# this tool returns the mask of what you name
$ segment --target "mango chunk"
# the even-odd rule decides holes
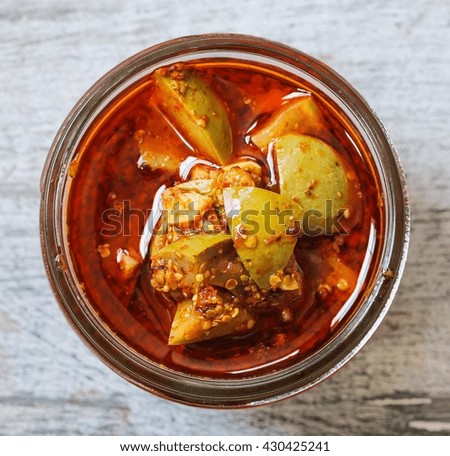
[[[261,127],[258,131],[251,135],[251,141],[261,149],[266,148],[270,142],[289,133],[301,133],[315,136],[319,136],[324,130],[324,122],[323,117],[318,107],[311,96],[305,96],[299,98],[295,98],[285,104],[271,116],[267,123]]]
[[[183,271],[185,268],[180,267],[185,258],[180,254],[173,255],[173,249],[178,249],[181,245],[185,246],[186,242],[181,242],[183,238],[174,241],[175,247],[171,249],[168,248],[161,256],[156,254],[167,245],[166,235],[154,236],[151,246],[150,253],[154,261],[153,265],[155,277],[158,277],[161,283],[155,282],[155,287],[161,291],[166,283],[172,292],[175,289],[183,289],[185,292],[192,293],[200,286],[209,285],[217,286],[230,291],[235,295],[243,295],[243,288],[248,285],[247,281],[242,279],[243,275],[247,273],[241,261],[232,245],[231,239],[223,245],[219,241],[218,248],[218,255],[214,255],[211,250],[211,261],[200,263],[200,266],[196,265],[189,276],[183,276]],[[190,263],[201,261],[199,256],[198,259],[187,258]],[[190,238],[183,239],[189,243]],[[169,269],[169,262],[171,262],[171,266]],[[199,235],[203,237],[207,235]]]
[[[137,271],[140,264],[140,262],[126,250],[119,248],[117,254],[117,260],[120,269],[125,280],[127,280],[133,277]]]
[[[199,305],[190,299],[178,303],[176,313],[171,328],[168,345],[178,345],[192,343],[245,332],[249,330],[253,327],[255,322],[253,318],[246,309],[234,303],[227,303],[228,308],[226,311],[223,301],[215,295],[213,296],[217,301],[217,306],[212,305]]]
[[[340,229],[339,218],[346,215],[349,190],[345,170],[342,162],[334,149],[322,141],[312,137],[304,135],[289,134],[276,140],[274,146],[278,166],[281,194],[287,197],[299,202],[304,209],[302,227],[307,234],[319,235],[324,234],[332,234]]]
[[[149,107],[149,116],[141,115],[136,121],[136,129],[134,133],[134,138],[140,153],[140,156],[137,164],[141,168],[148,168],[151,170],[162,170],[173,174],[178,173],[180,164],[188,155],[189,150],[173,129],[167,122],[163,115],[154,107]],[[153,119],[150,122],[149,118]]]
[[[228,162],[232,152],[232,134],[227,112],[223,103],[210,87],[198,76],[188,69],[185,69],[180,65],[169,68],[161,68],[155,72],[155,95],[160,108],[175,127],[186,139],[193,148],[216,163],[222,165]]]
[[[223,189],[225,211],[230,222],[234,246],[244,266],[253,280],[260,288],[268,289],[272,288],[271,277],[280,273],[286,265],[292,254],[298,236],[298,223],[301,219],[302,208],[290,198],[267,190],[255,187],[232,187]]]
[[[221,256],[226,256],[233,253],[233,248],[231,236],[224,233],[217,234],[200,234],[179,239],[171,244],[165,246],[159,249],[151,258],[151,265],[153,272],[152,282],[156,289],[160,291],[167,291],[179,289],[185,290],[188,294],[194,292],[196,288],[207,282],[212,277],[211,270],[218,262]]]

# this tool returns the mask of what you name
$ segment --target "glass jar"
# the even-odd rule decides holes
[[[49,279],[62,310],[73,328],[92,351],[113,370],[135,385],[160,396],[191,405],[221,408],[232,408],[264,404],[286,398],[306,390],[328,377],[353,357],[369,339],[388,311],[397,289],[405,264],[409,239],[409,208],[405,180],[397,154],[381,122],[366,102],[349,83],[321,62],[292,48],[259,38],[243,35],[211,34],[185,37],[153,46],[126,60],[102,77],[78,102],[62,125],[53,143],[44,168],[41,183],[41,239],[43,255]],[[372,172],[376,173],[383,192],[383,207],[385,221],[381,235],[383,245],[372,274],[366,282],[362,300],[352,316],[327,344],[300,362],[277,371],[247,378],[231,379],[205,378],[171,370],[142,356],[117,337],[98,316],[86,298],[76,276],[66,238],[65,215],[70,164],[77,152],[77,147],[88,128],[105,107],[129,86],[149,74],[159,66],[202,58],[240,59],[276,68],[305,80],[326,96],[352,124],[370,151]]]

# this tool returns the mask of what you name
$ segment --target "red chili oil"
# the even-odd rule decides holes
[[[77,155],[69,170],[71,178],[66,214],[69,249],[76,275],[92,308],[112,332],[126,344],[150,360],[171,369],[196,375],[222,378],[251,376],[285,367],[301,360],[328,343],[357,309],[379,252],[379,237],[383,227],[381,192],[368,152],[350,124],[324,96],[304,81],[271,68],[261,67],[249,62],[204,60],[190,63],[223,100],[229,113],[233,134],[234,159],[240,156],[252,156],[263,164],[268,156],[248,141],[248,129],[262,123],[281,106],[286,96],[302,93],[312,94],[326,121],[326,128],[319,137],[333,146],[359,180],[361,211],[358,222],[348,233],[317,237],[303,236],[297,243],[295,254],[304,275],[303,294],[295,301],[260,310],[255,327],[248,334],[220,338],[182,346],[169,346],[167,342],[176,304],[154,291],[150,284],[151,271],[147,260],[142,260],[137,273],[125,279],[117,260],[117,250],[123,249],[136,254],[139,250],[140,237],[156,191],[163,184],[169,186],[181,179],[177,173],[138,167],[140,154],[135,136],[136,131],[150,125],[159,136],[155,140],[163,143],[168,154],[174,154],[180,161],[196,154],[179,137],[151,102],[153,87],[151,75],[137,82],[107,106],[85,134],[79,146]],[[344,278],[350,273],[361,276],[355,289]],[[113,231],[104,214],[114,215],[117,222]]]

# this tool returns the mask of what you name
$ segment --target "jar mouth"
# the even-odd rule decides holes
[[[292,396],[310,388],[328,377],[345,364],[363,347],[384,318],[395,296],[406,262],[410,233],[409,203],[404,174],[396,151],[382,123],[364,99],[348,82],[322,62],[288,46],[248,35],[228,34],[206,34],[180,38],[155,45],[129,58],[107,73],[89,89],[74,107],[62,125],[51,147],[41,178],[40,232],[43,257],[50,283],[62,310],[72,327],[91,350],[111,368],[132,383],[159,396],[190,405],[218,408],[235,408],[265,404]],[[357,126],[362,138],[368,143],[373,154],[374,170],[382,184],[385,200],[384,212],[385,220],[382,251],[372,289],[350,320],[329,343],[297,364],[272,372],[252,377],[232,379],[220,379],[196,376],[159,366],[131,348],[110,332],[85,300],[79,288],[67,244],[64,220],[64,212],[67,201],[67,181],[69,165],[86,130],[103,108],[121,92],[158,66],[195,58],[208,58],[217,56],[242,59],[282,69],[289,73],[299,72],[334,101]]]

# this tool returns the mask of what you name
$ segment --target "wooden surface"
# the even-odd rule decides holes
[[[165,0],[114,1],[2,0],[0,7],[0,329],[0,434],[260,434],[450,434],[450,225],[449,221],[450,133],[450,7],[448,0],[399,0],[394,2],[361,0],[279,1],[234,0],[177,2]],[[413,218],[412,241],[407,268],[394,305],[383,324],[359,355],[331,378],[308,393],[272,406],[240,411],[201,410],[170,403],[147,394],[118,377],[91,354],[67,325],[49,288],[42,263],[38,235],[39,175],[52,139],[67,113],[83,92],[111,67],[147,46],[177,36],[211,31],[250,33],[287,43],[325,61],[348,79],[368,99],[383,120],[399,152],[408,178]]]

